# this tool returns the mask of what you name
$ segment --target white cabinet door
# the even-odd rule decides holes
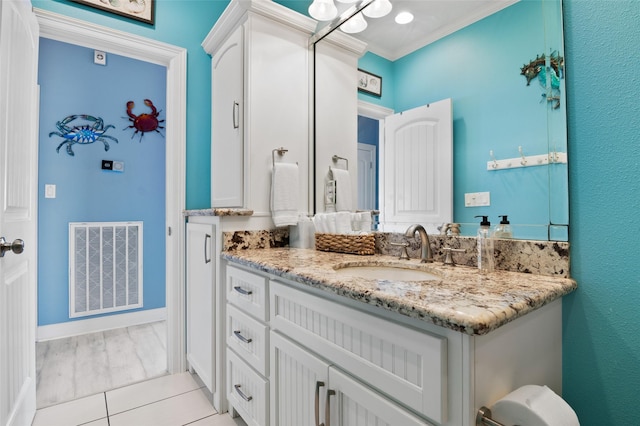
[[[409,426],[424,426],[433,425],[413,415],[399,406],[333,367],[329,371],[329,387],[327,391],[327,397],[325,414],[326,426]]]
[[[244,153],[243,118],[243,27],[235,30],[227,41],[212,58],[212,133],[211,156],[211,207],[244,207]]]
[[[187,358],[191,368],[195,370],[210,391],[214,393],[214,320],[215,294],[213,290],[213,280],[215,269],[215,262],[212,257],[215,252],[214,239],[214,226],[209,224],[187,223],[187,282],[186,286],[187,298]]]
[[[271,374],[270,378],[271,394],[271,425],[284,426],[319,425],[324,422],[325,396],[328,383],[328,364],[276,332],[271,331]]]

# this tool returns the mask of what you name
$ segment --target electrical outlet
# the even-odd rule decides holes
[[[113,170],[113,163],[115,163],[111,160],[102,160],[102,164],[101,166],[102,170]]]
[[[490,206],[490,192],[478,192],[476,193],[465,193],[465,207]]]

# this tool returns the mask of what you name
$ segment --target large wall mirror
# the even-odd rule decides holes
[[[351,104],[345,109],[338,105],[316,105],[316,115],[324,108],[335,108],[334,120],[346,115],[355,120],[357,134],[343,138],[345,144],[369,144],[376,148],[377,165],[385,161],[378,129],[380,116],[391,111],[398,113],[450,98],[453,110],[453,221],[461,224],[462,235],[475,235],[479,215],[487,215],[493,224],[498,224],[500,215],[507,215],[514,230],[514,239],[568,240],[568,191],[565,80],[561,0],[415,1],[391,0],[392,12],[384,18],[365,18],[368,24],[366,30],[349,35],[367,44],[366,51],[357,61],[357,67],[381,79],[381,93],[358,91],[357,98],[360,103],[360,116],[356,118]],[[411,11],[417,3],[422,7],[415,14],[415,22],[402,26],[393,22],[398,12]],[[469,194],[489,194],[489,206],[469,206]],[[318,34],[327,33],[340,24],[341,18],[320,23]],[[309,2],[296,2],[298,10],[306,12]],[[431,31],[414,38],[414,33],[427,28]],[[356,2],[347,7],[362,7],[366,2]],[[329,43],[330,35],[315,46]],[[375,208],[382,210],[385,206],[378,204]],[[326,167],[324,162],[315,167]],[[340,90],[358,90],[354,87]]]

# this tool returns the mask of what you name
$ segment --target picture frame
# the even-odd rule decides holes
[[[381,98],[382,90],[382,77],[371,73],[361,69],[358,69],[358,90]]]
[[[139,21],[147,24],[154,25],[155,7],[156,0],[135,0],[129,1],[93,0],[70,0],[76,3],[88,6],[94,8]]]

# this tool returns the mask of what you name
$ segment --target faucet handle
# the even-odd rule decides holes
[[[402,247],[401,252],[399,259],[402,260],[410,260],[407,249],[410,243],[406,242],[402,243],[397,243],[391,242],[389,245]]]
[[[463,249],[456,249],[448,247],[441,248],[443,249],[441,250],[445,251],[445,256],[443,262],[444,265],[455,266],[455,262],[453,259],[452,252],[465,252],[465,250]]]

